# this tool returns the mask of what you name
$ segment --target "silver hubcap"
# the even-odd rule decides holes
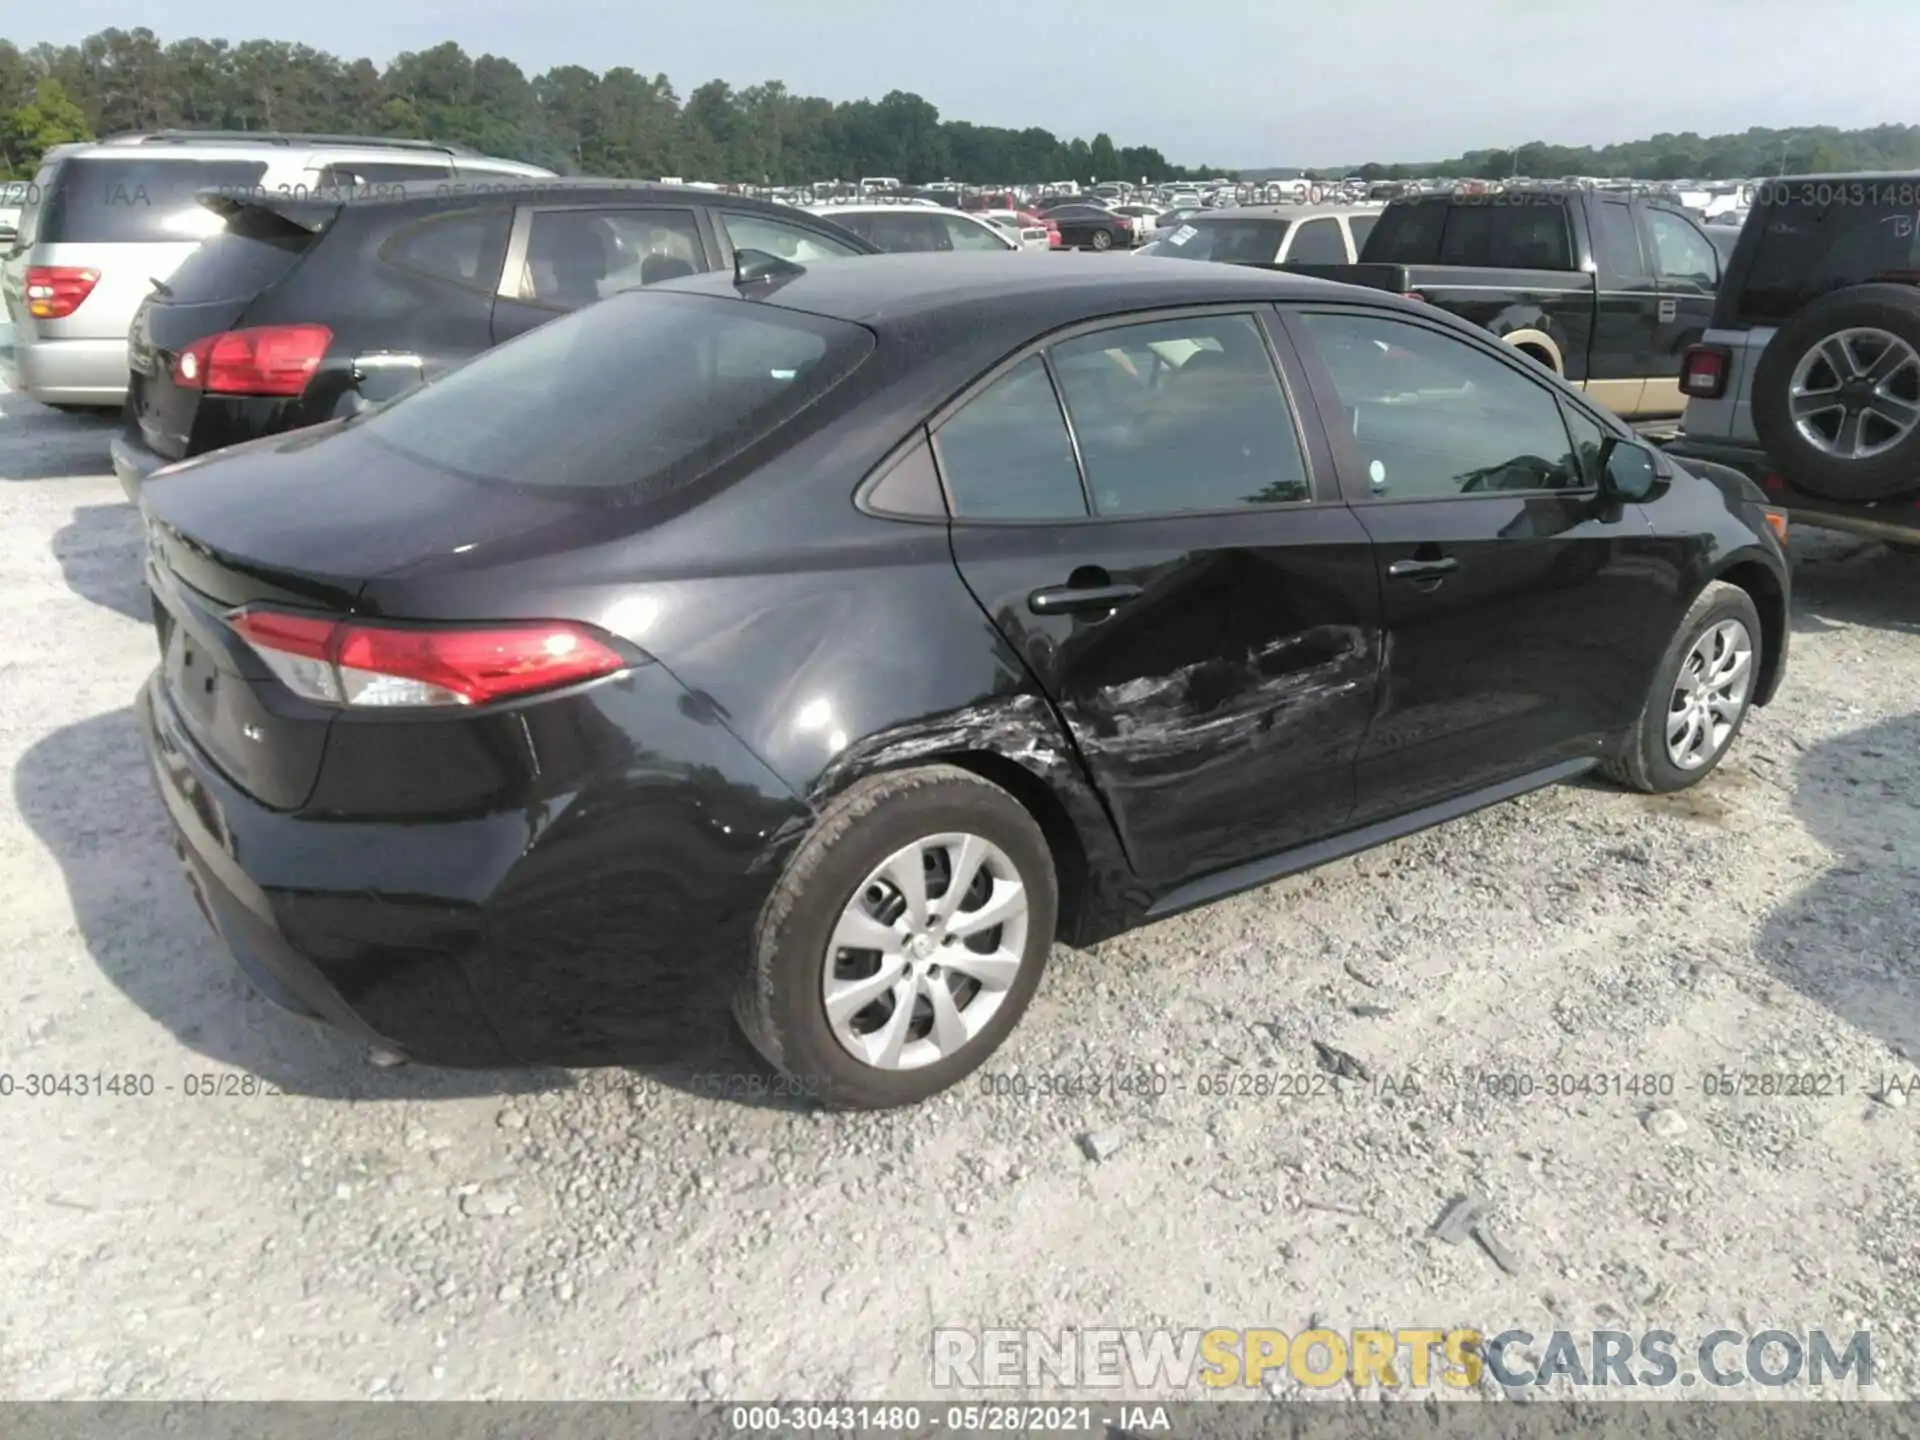
[[[1106,249],[1111,245],[1111,239],[1105,231],[1096,231],[1091,239],[1095,249]]]
[[[1753,669],[1753,649],[1750,635],[1742,621],[1730,619],[1711,627],[1694,643],[1682,665],[1669,705],[1666,735],[1669,758],[1681,770],[1696,770],[1710,763],[1725,746],[1746,705]]]
[[[1907,438],[1920,423],[1920,355],[1902,338],[1876,328],[1853,328],[1827,337],[1801,357],[1790,380],[1789,410],[1799,434],[1821,452],[1843,459],[1864,459],[1886,452]]]
[[[841,1045],[858,1060],[882,1070],[915,1069],[951,1057],[972,1041],[993,1018],[1013,984],[1027,944],[1029,911],[1026,890],[1013,863],[998,846],[973,834],[951,833],[926,837],[897,851],[870,872],[844,908],[828,944],[823,979],[823,1001],[830,1028]]]

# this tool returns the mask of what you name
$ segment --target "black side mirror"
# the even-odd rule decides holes
[[[1649,497],[1659,478],[1659,469],[1653,452],[1644,446],[1609,435],[1603,440],[1598,457],[1603,493],[1623,501],[1638,502]]]

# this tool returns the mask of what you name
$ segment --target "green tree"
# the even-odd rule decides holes
[[[1089,148],[1089,162],[1093,178],[1104,181],[1122,178],[1118,175],[1119,159],[1110,136],[1104,132],[1099,132],[1094,138]]]
[[[31,100],[11,111],[0,125],[0,157],[12,172],[25,175],[32,173],[42,153],[53,146],[91,137],[92,133],[86,114],[69,97],[59,80],[45,78],[37,82]]]

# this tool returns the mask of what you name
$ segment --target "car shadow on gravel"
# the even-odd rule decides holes
[[[12,780],[16,804],[27,824],[60,864],[81,939],[103,973],[130,1001],[199,1057],[258,1076],[291,1095],[358,1100],[431,1100],[523,1094],[574,1087],[575,1075],[563,1069],[458,1070],[423,1066],[375,1067],[357,1042],[279,1009],[254,992],[198,911],[172,848],[166,817],[153,787],[134,711],[128,707],[54,731],[21,756]],[[704,1036],[697,1052],[667,1055],[628,1070],[670,1088],[770,1108],[806,1108],[783,1094],[773,1072],[736,1032]],[[194,1062],[183,1059],[181,1074],[192,1072]]]
[[[1920,1062],[1920,952],[1914,945],[1914,896],[1920,893],[1920,714],[1865,727],[1807,748],[1795,766],[1792,808],[1813,839],[1837,856],[1833,868],[1783,900],[1764,923],[1757,945],[1760,960],[1784,982],[1913,1062]]]
[[[144,624],[153,620],[144,578],[139,511],[129,504],[85,505],[75,510],[73,519],[54,535],[51,547],[69,589],[81,598]]]
[[[1920,553],[1850,536],[1821,535],[1817,540],[1795,540],[1794,553],[1793,627],[1796,633],[1819,633],[1850,624],[1920,635]]]

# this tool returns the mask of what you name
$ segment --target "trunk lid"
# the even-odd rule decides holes
[[[211,237],[159,284],[139,306],[128,334],[130,412],[147,446],[168,459],[189,455],[201,391],[176,385],[172,370],[182,351],[198,339],[240,327],[255,300],[292,274],[337,215],[338,206],[314,201],[234,200],[228,197],[205,196],[200,205],[225,222],[225,230]]]

